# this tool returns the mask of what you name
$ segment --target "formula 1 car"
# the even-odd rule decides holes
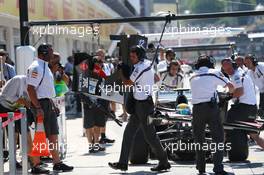
[[[162,91],[157,94],[155,113],[149,117],[149,123],[154,123],[158,135],[164,148],[167,152],[169,159],[174,161],[179,160],[195,160],[195,150],[189,148],[185,145],[191,145],[194,141],[192,133],[192,111],[191,113],[192,106],[190,102],[191,98],[191,93],[190,89],[178,89],[171,91]],[[259,133],[260,131],[264,130],[263,120],[258,120],[254,122],[237,121],[233,123],[224,123],[227,111],[227,104],[228,98],[226,93],[219,93],[218,95],[221,103],[220,107],[221,113],[221,118],[223,119],[223,123],[226,135],[225,143],[230,143],[230,149],[226,150],[230,161],[245,161],[248,157],[248,138],[247,134],[251,132]],[[151,152],[148,145],[143,139],[143,134],[140,130],[136,136],[136,140],[130,155],[130,162],[133,164],[143,164],[148,161],[148,157],[150,154],[150,158],[155,158]],[[206,143],[210,144],[212,141],[210,134],[210,130],[206,128]],[[212,155],[210,149],[205,153],[209,161]],[[179,147],[184,144],[184,147]]]
[[[193,160],[195,156],[195,151],[187,149],[181,150],[173,147],[179,143],[193,143],[192,130],[192,116],[191,109],[192,107],[190,102],[191,98],[191,94],[190,89],[177,89],[170,91],[162,91],[158,93],[156,100],[156,105],[155,112],[149,118],[149,123],[154,123],[157,131],[157,134],[160,138],[163,145],[167,150],[168,156],[171,160],[175,160],[179,159],[186,160]],[[121,91],[117,93],[103,93],[101,85],[110,85],[119,81],[118,72],[115,73],[109,77],[105,77],[100,69],[97,69],[96,64],[92,56],[82,53],[75,55],[75,68],[73,82],[73,91],[115,102],[122,104],[124,100],[124,95]],[[259,132],[264,130],[263,121],[260,120],[253,123],[242,121],[237,121],[233,123],[223,123],[227,134],[226,141],[231,143],[231,150],[228,151],[228,158],[232,161],[243,161],[247,159],[248,155],[248,139],[247,132]],[[149,145],[144,141],[143,133],[139,130],[135,137],[136,139],[131,151],[130,162],[134,164],[143,164],[147,162],[150,154],[153,158],[153,154],[149,151]],[[223,101],[224,105],[221,105],[221,114],[223,119],[225,118],[227,109],[227,101],[225,95],[220,93],[219,98]],[[210,131],[206,128],[206,142],[211,143]],[[211,154],[208,150],[207,154],[209,158]],[[121,123],[116,119],[117,124],[121,125]],[[107,86],[102,87],[107,89]]]

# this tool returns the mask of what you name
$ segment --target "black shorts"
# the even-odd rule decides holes
[[[105,127],[106,121],[106,116],[104,112],[97,107],[94,106],[90,104],[84,103],[83,102],[84,112],[84,121],[83,126],[86,130],[87,129],[97,126],[98,127]]]
[[[44,126],[45,132],[47,137],[51,135],[58,135],[59,133],[59,129],[57,120],[57,116],[52,102],[51,99],[40,99],[39,102],[44,113]],[[36,110],[34,109],[32,110],[35,115],[35,119],[36,117]]]
[[[229,111],[228,110],[227,122],[233,123],[231,122],[237,121],[254,122],[256,120],[257,108],[257,106],[255,105],[251,105],[240,103],[239,104],[233,105],[231,107]],[[253,133],[259,133],[252,131],[243,131],[248,134]]]

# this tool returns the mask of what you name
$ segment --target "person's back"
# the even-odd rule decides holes
[[[68,75],[72,75],[73,73],[73,64],[69,62],[68,61],[65,65],[65,73]]]
[[[65,73],[69,76],[73,75],[73,58],[74,57],[70,56],[66,59],[69,61],[65,64]]]
[[[208,125],[211,133],[212,139],[212,143],[215,143],[217,145],[224,144],[224,133],[223,126],[221,120],[220,113],[217,102],[217,95],[216,91],[218,85],[229,88],[229,90],[233,88],[232,84],[229,81],[221,72],[214,69],[214,60],[212,57],[205,55],[200,55],[194,67],[199,70],[190,78],[190,84],[191,88],[193,109],[192,110],[192,123],[194,142],[201,145],[205,144],[205,135],[206,125]],[[229,174],[224,171],[223,162],[223,150],[217,148],[213,156],[213,160],[214,166],[213,171],[218,175],[224,175]],[[196,168],[199,172],[199,174],[205,174],[206,170],[205,151],[202,149],[196,149]]]
[[[201,103],[202,102],[206,102],[210,101],[211,98],[216,96],[216,92],[217,86],[222,84],[226,84],[226,79],[223,74],[219,71],[214,69],[210,69],[206,67],[202,67],[190,78],[191,84],[192,96],[192,100],[193,104]],[[212,81],[212,78],[216,80],[217,81]],[[206,75],[208,76],[203,76]],[[203,82],[205,83],[200,83]]]
[[[5,63],[4,66],[4,74],[5,80],[8,80],[12,78],[16,75],[15,69],[12,65]]]

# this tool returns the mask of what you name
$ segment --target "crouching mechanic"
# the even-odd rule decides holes
[[[14,112],[20,108],[21,107],[26,107],[27,109],[27,121],[29,126],[31,125],[34,120],[33,116],[30,110],[30,102],[28,98],[26,81],[26,76],[24,75],[18,75],[16,76],[15,76],[9,80],[7,82],[3,88],[1,93],[0,96],[0,113],[3,113]],[[27,127],[28,135],[27,134],[28,149],[28,153],[30,153],[32,148],[32,141],[31,134],[29,128],[30,127]],[[16,120],[18,121],[15,121],[15,129],[16,133],[21,133],[21,127],[20,120]],[[16,166],[18,168],[22,168],[22,167],[17,161]],[[30,157],[32,163],[33,161],[34,163],[34,157]],[[7,118],[3,118],[3,122],[7,120]]]
[[[254,85],[250,77],[234,64],[230,58],[225,58],[227,59],[222,60],[222,67],[225,73],[229,75],[230,80],[234,85],[235,88],[232,94],[233,99],[234,103],[231,107],[229,111],[228,110],[227,122],[242,121],[252,122],[255,121],[257,113],[256,97],[255,92]],[[259,136],[259,134],[255,133],[250,133],[251,138],[261,147],[264,149],[264,139]]]
[[[224,150],[220,150],[219,146],[224,144],[224,132],[222,122],[221,123],[220,111],[217,104],[217,95],[216,91],[218,86],[228,86],[229,90],[233,88],[232,84],[229,81],[220,71],[214,69],[214,64],[213,59],[207,56],[203,55],[199,57],[197,62],[195,66],[198,70],[190,79],[190,83],[192,96],[193,112],[193,120],[192,122],[194,139],[195,143],[199,146],[198,149],[195,145],[196,155],[196,168],[199,172],[199,174],[205,174],[206,168],[205,151],[209,150],[203,150],[202,145],[206,144],[205,139],[205,130],[206,124],[208,124],[212,137],[212,143],[216,144],[217,146],[216,152],[213,155],[214,171],[216,175],[227,175],[228,173],[224,171],[223,162],[222,164],[224,154],[223,153]]]
[[[145,140],[149,145],[155,154],[159,161],[159,164],[151,169],[153,171],[160,171],[170,169],[170,165],[168,161],[167,155],[163,148],[157,135],[153,124],[148,124],[148,116],[154,112],[154,104],[151,96],[152,94],[152,88],[154,84],[154,73],[152,69],[149,61],[144,60],[145,56],[145,49],[141,46],[133,46],[130,51],[130,58],[131,62],[134,66],[134,70],[130,77],[129,81],[123,77],[123,83],[126,85],[134,86],[133,92],[133,96],[135,100],[135,105],[130,107],[134,107],[135,111],[131,116],[126,127],[124,132],[121,153],[118,163],[109,163],[109,166],[114,169],[119,169],[125,171],[127,170],[129,154],[135,135],[138,129],[141,128],[143,132]]]
[[[38,51],[38,57],[29,67],[27,71],[27,84],[28,84],[27,88],[28,94],[33,105],[32,109],[36,116],[44,116],[44,127],[46,135],[49,141],[50,150],[53,160],[53,165],[54,163],[53,170],[56,171],[72,171],[73,167],[67,165],[61,162],[59,155],[58,148],[58,135],[59,133],[55,106],[52,99],[55,95],[54,80],[52,72],[49,68],[48,64],[53,57],[53,50],[51,46],[52,45],[42,44],[38,47],[37,53]],[[49,174],[49,170],[47,170],[40,166],[38,161],[34,163],[32,170],[32,174]]]

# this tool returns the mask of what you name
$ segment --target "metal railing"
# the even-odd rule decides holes
[[[6,117],[5,115],[1,115],[0,120],[0,175],[4,175],[4,171],[3,150],[3,136],[4,130],[7,126],[8,130],[8,139],[9,159],[9,174],[15,175],[16,173],[16,149],[15,128],[15,121],[20,119],[21,123],[21,143],[20,147],[22,156],[22,175],[27,175],[28,173],[28,164],[27,135],[27,122],[26,109],[24,108],[20,108],[20,113],[16,113],[12,112],[7,113],[7,117],[7,121],[2,121],[3,118]]]

